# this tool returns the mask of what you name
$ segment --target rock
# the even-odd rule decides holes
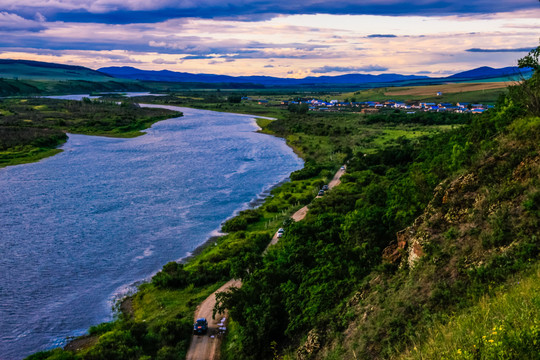
[[[306,342],[297,350],[297,360],[307,360],[312,358],[314,354],[318,352],[322,345],[321,336],[317,329],[312,329],[308,334]]]

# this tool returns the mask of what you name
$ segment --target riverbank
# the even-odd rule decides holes
[[[103,152],[108,152],[111,150],[132,157],[131,152],[127,152],[122,149],[132,148],[139,150],[142,145],[162,148],[158,154],[164,154],[163,147],[164,145],[168,155],[171,150],[168,146],[163,137],[163,129],[175,128],[190,139],[194,139],[202,144],[209,144],[205,137],[209,135],[209,131],[205,131],[202,135],[193,125],[210,124],[217,133],[222,134],[222,123],[230,130],[225,132],[226,138],[218,142],[212,141],[211,143],[216,145],[219,150],[224,151],[222,143],[235,149],[235,151],[242,150],[241,152],[234,152],[226,151],[233,159],[238,159],[243,164],[230,162],[225,155],[221,157],[225,163],[224,170],[229,169],[229,173],[221,171],[212,171],[213,167],[208,161],[200,161],[191,154],[189,159],[184,156],[187,152],[183,151],[179,155],[171,154],[175,159],[182,158],[186,161],[192,160],[192,164],[195,160],[205,172],[212,172],[207,175],[216,178],[215,174],[226,174],[226,178],[217,177],[215,185],[207,182],[208,177],[203,177],[198,183],[207,184],[211,196],[215,197],[218,202],[222,203],[225,201],[244,205],[241,206],[254,206],[254,204],[249,205],[249,199],[246,199],[242,194],[245,190],[251,194],[256,194],[253,189],[265,189],[268,183],[268,179],[277,176],[281,178],[296,168],[295,162],[301,164],[301,161],[295,158],[292,162],[286,159],[293,156],[289,148],[285,146],[284,142],[268,137],[255,134],[255,127],[250,119],[243,117],[231,122],[228,116],[216,114],[204,113],[210,119],[206,120],[199,120],[193,116],[184,117],[175,121],[164,122],[152,129],[149,133],[148,138],[141,138],[135,142],[131,141],[127,142],[110,139],[75,136],[70,143],[63,156],[48,162],[33,166],[29,168],[31,170],[35,166],[39,166],[33,171],[36,171],[48,165],[53,165],[58,162],[65,161],[64,157],[70,158],[79,154],[85,149],[90,148],[100,149],[100,144],[110,144],[107,148],[90,157],[93,160],[88,163],[93,164],[96,160],[103,161],[108,169],[109,167],[120,168],[112,164],[110,160],[103,159]],[[150,284],[148,285],[155,290],[150,296],[148,293],[137,297],[134,302],[134,321],[138,323],[141,316],[146,319],[153,329],[160,328],[171,319],[178,319],[177,314],[183,319],[183,312],[188,310],[191,306],[197,304],[199,296],[203,297],[209,292],[213,291],[212,286],[208,281],[215,278],[222,273],[218,268],[211,268],[202,266],[208,271],[193,270],[195,286],[177,291],[173,291],[175,295],[180,294],[179,298],[172,299],[170,296],[171,291],[167,289],[163,290]],[[126,254],[126,256],[133,257],[139,268],[141,262],[151,259],[151,254],[159,252],[157,247],[152,248],[150,242],[149,246],[143,247],[141,251],[145,249],[144,255],[137,251],[132,255]],[[170,306],[176,309],[169,314],[164,313],[161,307],[153,308],[153,303],[147,308],[146,299],[154,296],[160,300],[156,304],[161,304],[166,307]],[[230,235],[227,241],[233,240],[236,246],[241,246],[246,250],[249,246],[249,239],[245,240],[236,235],[232,237]],[[246,145],[249,144],[248,148],[239,148],[240,140],[230,141],[230,137],[234,130],[237,132],[241,138],[246,138]],[[173,210],[168,206],[169,210],[165,211],[154,211],[158,217],[159,214],[166,215],[170,212],[172,217],[179,218],[183,215],[176,210],[181,208],[176,206]],[[241,186],[234,187],[231,194],[222,192],[221,187],[225,186],[229,188],[229,182],[235,182]],[[186,178],[182,177],[183,181],[175,181],[175,187],[181,190],[189,185]],[[101,170],[97,171],[84,171],[83,173],[96,174],[99,178],[98,184],[102,184],[104,179],[103,177],[104,173]],[[206,193],[202,193],[198,190],[193,190],[188,193],[189,196],[193,195],[197,197],[202,197],[206,198]],[[267,159],[271,159],[264,162],[263,171],[256,170],[255,164],[260,162],[259,159]],[[197,235],[194,231],[189,231],[182,236],[182,241],[189,241],[190,233]],[[139,160],[136,164],[140,165],[140,159],[152,159],[148,156],[141,157],[134,153],[135,159]],[[98,332],[98,336],[103,335],[100,331],[105,331],[102,326],[96,329],[92,329],[92,333]],[[131,171],[126,168],[122,168],[121,174],[128,176]],[[74,172],[79,173],[79,171],[70,166],[62,166],[62,170],[70,168]],[[51,177],[39,170],[43,177],[49,179],[54,179],[58,176]],[[183,305],[177,306],[172,306],[179,299],[183,299]],[[247,186],[241,185],[250,179],[255,185]],[[163,173],[165,176],[174,178],[176,177],[168,171]],[[207,206],[206,208],[211,210],[208,215],[214,216],[215,210]],[[11,169],[6,173],[13,174],[20,172],[15,169]],[[151,205],[161,201],[153,196]],[[232,199],[242,195],[243,200],[239,202]],[[144,176],[140,177],[132,173],[132,177],[136,176],[139,180],[150,177]],[[138,192],[130,186],[129,193]],[[206,147],[202,147],[201,153],[207,153]],[[200,232],[204,232],[205,228],[192,230]],[[228,207],[227,216],[234,210]],[[162,172],[158,167],[157,174],[155,170],[153,176]],[[215,215],[220,217],[222,222],[226,217],[221,215]],[[259,241],[264,238],[259,234],[257,238]],[[166,204],[172,201],[168,195]],[[43,189],[48,193],[56,193],[56,191],[50,191]],[[64,198],[70,194],[64,193],[61,198]],[[178,142],[178,140],[170,140],[174,142],[174,147]],[[217,224],[205,229],[216,228]],[[188,330],[191,326],[191,319],[189,319]],[[276,191],[273,189],[266,189],[267,192]],[[206,253],[214,249],[208,249],[203,252]],[[91,142],[91,146],[87,146],[87,142]],[[187,171],[192,167],[188,167],[183,171]],[[155,137],[160,141],[151,140]],[[233,171],[240,168],[241,172]],[[264,174],[270,170],[271,174]],[[139,237],[146,237],[141,233]],[[220,245],[224,240],[219,240]],[[254,201],[260,201],[260,197]],[[163,188],[163,186],[159,186],[156,188]],[[171,188],[168,185],[164,188]],[[254,174],[249,174],[255,170]],[[154,222],[149,220],[149,224]],[[198,214],[202,211],[197,210]],[[208,211],[203,210],[204,214]],[[20,169],[24,170],[25,166]],[[86,190],[88,193],[91,189]],[[217,125],[211,125],[213,123]],[[291,168],[291,170],[285,170]]]
[[[57,154],[62,151],[60,147],[68,140],[66,133],[123,138],[133,138],[144,134],[144,130],[149,128],[156,122],[183,115],[179,113],[163,109],[142,109],[132,104],[120,104],[98,100],[91,100],[87,98],[83,101],[66,100],[47,98],[32,98],[28,99],[0,99],[0,168],[2,167],[34,162]]]

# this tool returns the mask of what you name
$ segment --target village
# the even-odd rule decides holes
[[[393,109],[408,112],[406,113],[425,112],[442,112],[469,113],[480,114],[493,107],[493,105],[489,105],[476,103],[459,102],[455,103],[441,102],[405,102],[392,100],[380,101],[365,101],[361,102],[355,101],[348,101],[312,99],[307,98],[303,99],[285,100],[277,103],[264,99],[254,99],[244,96],[241,100],[254,101],[260,105],[285,107],[291,105],[299,105],[306,104],[309,111],[327,111],[331,112],[340,111],[357,111],[361,113],[376,113],[383,109]],[[437,93],[438,97],[443,94]]]

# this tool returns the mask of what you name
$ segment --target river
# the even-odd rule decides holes
[[[0,169],[0,360],[18,360],[34,352],[65,345],[67,337],[84,334],[90,326],[111,319],[113,303],[138,282],[147,279],[169,261],[180,259],[188,255],[218,230],[222,222],[257,199],[304,164],[281,139],[258,133],[252,116],[223,113],[168,106],[163,107],[184,112],[183,117],[158,122],[146,131],[146,135],[131,139],[123,139],[70,134],[62,153],[39,162]]]

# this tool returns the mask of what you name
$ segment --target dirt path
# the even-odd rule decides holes
[[[209,328],[207,335],[193,335],[191,343],[185,360],[200,360],[219,359],[219,351],[221,342],[220,325],[226,328],[228,314],[227,312],[216,317],[216,319],[212,319],[213,311],[216,301],[216,292],[223,292],[232,287],[241,287],[241,280],[230,280],[202,302],[195,311],[194,321],[199,318],[203,317],[207,319]]]
[[[195,312],[194,321],[199,318],[206,318],[209,326],[208,334],[203,336],[193,335],[189,349],[186,356],[186,360],[218,360],[220,356],[220,350],[222,338],[222,333],[218,330],[221,327],[226,329],[228,317],[228,312],[216,316],[216,319],[212,319],[213,312],[216,302],[216,293],[223,292],[232,287],[242,287],[241,280],[234,280],[229,281],[203,301],[197,308]],[[328,185],[330,189],[340,184],[340,177],[346,172],[343,166],[335,175]],[[291,218],[297,222],[305,218],[309,208],[305,206],[293,214]],[[277,231],[273,237],[267,248],[277,243],[279,239]]]

